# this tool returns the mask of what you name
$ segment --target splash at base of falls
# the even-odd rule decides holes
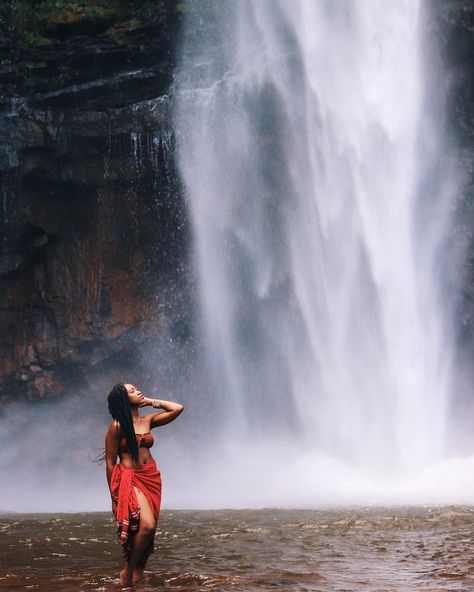
[[[318,508],[356,506],[377,506],[474,504],[474,456],[453,458],[430,467],[410,477],[394,477],[388,467],[386,475],[369,475],[359,472],[348,463],[315,451],[302,452],[288,443],[268,443],[260,445],[255,443],[247,447],[228,445],[206,455],[206,462],[197,467],[195,463],[188,465],[185,460],[180,472],[172,475],[173,483],[173,495],[169,502],[171,508],[262,508],[266,507],[299,508]]]
[[[163,446],[156,454],[163,479],[163,509],[174,509],[305,508],[320,508],[366,506],[474,505],[474,456],[453,458],[433,466],[409,478],[394,478],[388,470],[386,476],[361,474],[348,464],[315,451],[303,453],[289,443],[253,445],[249,447],[227,446],[214,451],[200,449],[193,451],[176,440],[171,445]],[[97,468],[88,467],[80,469],[72,476],[66,468],[60,475],[48,471],[44,483],[30,480],[35,468],[31,467],[29,474],[14,474],[10,470],[11,479],[3,485],[0,511],[25,512],[76,512],[109,511],[110,505],[103,467]]]
[[[282,436],[254,439],[245,442],[241,439],[228,439],[224,442],[202,436],[203,426],[195,426],[197,414],[191,399],[182,416],[170,425],[154,430],[155,444],[151,451],[161,471],[163,480],[163,507],[187,509],[290,507],[322,508],[336,506],[439,504],[474,504],[474,456],[456,457],[410,475],[395,477],[390,466],[383,475],[360,471],[350,463],[313,449],[304,448],[294,439]],[[0,439],[0,473],[5,476],[0,497],[0,511],[25,512],[76,512],[111,511],[104,466],[91,461],[101,450],[108,422],[104,409],[103,417],[95,417],[96,408],[84,408],[82,398],[65,400],[44,408],[17,406],[10,410],[9,424],[3,423]],[[57,433],[51,429],[58,417],[66,418],[72,427],[58,439]],[[21,433],[21,446],[17,443]],[[81,422],[73,421],[80,416]]]

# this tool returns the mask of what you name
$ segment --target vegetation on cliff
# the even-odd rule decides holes
[[[165,48],[172,53],[173,43],[177,38],[183,5],[175,0],[135,0],[131,1],[119,0],[12,0],[0,3],[0,91],[11,96],[17,96],[32,92],[44,92],[83,82],[105,73],[119,72],[131,67],[140,67],[148,63],[150,54],[162,59]]]
[[[173,77],[182,11],[175,0],[147,2],[104,1],[17,0],[0,4],[2,64],[0,71],[0,187],[3,198],[0,222],[0,273],[2,338],[0,364],[0,400],[15,397],[44,398],[79,390],[92,391],[102,380],[104,389],[129,367],[128,377],[140,367],[140,376],[146,375],[146,352],[187,333],[188,321],[181,302],[189,302],[186,285],[187,231],[182,195],[174,162],[174,137],[171,127],[169,87]]]

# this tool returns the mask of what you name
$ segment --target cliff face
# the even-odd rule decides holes
[[[155,3],[156,13],[145,22],[120,6],[94,19],[90,14],[40,25],[51,35],[46,43],[8,45],[9,56],[0,76],[3,97],[0,118],[0,160],[2,199],[0,269],[1,311],[0,397],[53,397],[72,389],[88,389],[99,379],[107,384],[126,370],[136,370],[141,351],[157,340],[185,338],[189,329],[187,263],[188,228],[174,161],[174,136],[170,124],[171,100],[167,93],[172,79],[181,14],[175,2]]]
[[[450,83],[449,106],[449,121],[457,148],[457,157],[463,191],[457,207],[455,229],[463,263],[457,283],[459,298],[457,312],[457,322],[461,353],[470,365],[474,351],[474,77],[472,68],[474,61],[474,3],[463,0],[452,0],[448,2],[434,4],[439,24],[443,59]]]

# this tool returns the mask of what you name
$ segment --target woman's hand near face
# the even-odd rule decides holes
[[[152,406],[153,406],[153,401],[155,400],[145,397],[143,397],[143,399],[141,403],[140,402],[139,407]]]
[[[182,404],[161,399],[152,399],[148,397],[143,397],[143,401],[139,405],[139,407],[150,406],[154,408],[160,408],[164,411],[157,413],[150,416],[150,427],[152,428],[169,423],[175,419],[180,415],[184,408]]]

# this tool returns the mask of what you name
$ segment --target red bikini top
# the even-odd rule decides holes
[[[151,448],[154,443],[154,439],[151,433],[152,432],[148,432],[143,434],[136,434],[137,442],[138,447]],[[119,442],[119,446],[118,451],[119,453],[124,452],[129,452],[126,438],[122,437]]]

